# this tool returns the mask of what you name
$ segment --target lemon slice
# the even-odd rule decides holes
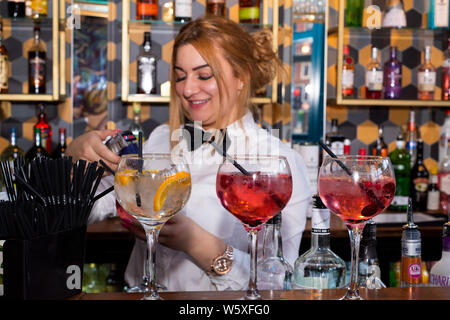
[[[162,182],[157,191],[154,198],[154,211],[160,211],[162,208],[166,199],[168,192],[168,190],[174,186],[179,185],[186,186],[190,185],[191,181],[191,177],[189,173],[184,171],[180,171],[175,174],[170,176]]]

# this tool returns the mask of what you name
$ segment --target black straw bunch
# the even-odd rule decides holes
[[[95,194],[105,169],[96,162],[87,162],[83,160],[73,163],[71,156],[60,159],[37,158],[26,164],[20,159],[15,160],[13,170],[8,162],[1,162],[1,168],[9,201],[0,201],[0,239],[18,238],[25,239],[31,239],[72,229],[86,225],[92,207],[99,196],[95,197]]]

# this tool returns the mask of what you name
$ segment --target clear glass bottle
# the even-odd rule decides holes
[[[366,94],[366,98],[371,99],[378,99],[382,98],[383,80],[383,69],[379,57],[379,51],[376,47],[372,47],[371,55],[371,59],[368,64],[366,70],[366,87],[367,89]]]
[[[449,28],[449,0],[429,0],[428,13],[428,29],[445,28]]]
[[[282,214],[278,213],[275,217],[266,222],[263,243],[263,257],[258,262],[257,266],[258,270],[257,272],[258,276],[257,280],[259,289],[264,290],[288,290],[292,288],[292,280],[293,268],[283,257],[281,229],[282,219]]]
[[[384,95],[384,99],[399,99],[401,94],[402,82],[402,64],[397,58],[397,50],[395,46],[391,46],[390,51],[390,58],[384,65],[383,71]]]
[[[144,41],[140,53],[137,57],[137,93],[142,94],[157,94],[157,56],[153,53],[151,45],[151,32],[144,32]]]
[[[1,161],[9,161],[13,168],[14,159],[15,160],[21,157],[22,158],[25,156],[24,151],[17,145],[16,140],[16,128],[11,128],[10,131],[10,144],[5,148],[1,154]]]
[[[385,288],[386,286],[381,279],[381,272],[377,255],[376,225],[376,224],[371,218],[364,228],[362,237],[361,242],[360,250],[359,273],[359,282],[361,287],[365,287],[371,289]]]
[[[447,48],[444,52],[444,56],[442,64],[441,86],[442,92],[442,100],[446,100],[446,101],[450,100],[450,37],[448,40]]]
[[[66,128],[59,128],[59,137],[58,141],[59,141],[58,145],[54,151],[52,153],[51,157],[55,159],[59,159],[64,157],[65,156],[66,148],[67,148],[66,141]]]
[[[437,168],[433,167],[430,171],[430,176],[428,189],[427,194],[427,207],[426,205],[427,210],[431,211],[435,211],[439,210],[440,203],[439,200],[440,195],[438,185],[438,178],[437,174],[438,172]]]
[[[342,93],[343,97],[353,97],[354,93],[354,68],[355,70],[354,61],[350,54],[349,48],[346,44],[343,49],[343,53],[344,55],[343,59],[342,80]]]
[[[34,19],[37,19],[48,16],[47,15],[48,9],[48,5],[47,0],[32,0],[31,3],[32,15]]]
[[[450,149],[447,149],[447,153],[446,155],[439,164],[438,175],[438,184],[440,195],[440,210],[447,214],[447,212],[450,216]]]
[[[417,79],[418,87],[418,99],[423,100],[434,100],[434,91],[436,80],[436,70],[431,61],[431,46],[426,46],[424,50],[424,62],[419,66]]]
[[[345,262],[330,249],[330,213],[323,203],[318,195],[313,195],[313,209],[311,221],[311,248],[301,256],[296,259],[294,266],[294,273],[293,288],[300,289],[314,289],[341,288],[345,286],[345,281],[346,267]]]
[[[183,22],[187,22],[191,20],[192,18],[192,0],[174,0],[174,19],[177,21]]]
[[[387,4],[383,19],[383,27],[388,27],[399,28],[406,27],[407,23],[406,16],[402,0],[387,0]]]
[[[411,167],[410,154],[406,152],[405,147],[405,143],[402,135],[400,134],[396,140],[396,149],[389,154],[394,171],[396,182],[396,190],[394,198],[389,207],[389,209],[394,210],[401,211],[405,212],[407,209],[408,201],[410,194],[410,189],[411,179],[410,175]]]
[[[0,93],[7,93],[8,91],[8,81],[9,73],[8,68],[9,70],[8,63],[8,52],[3,42],[3,22],[1,18],[0,19]]]
[[[450,287],[450,222],[444,223],[442,240],[443,246],[441,259],[435,264],[434,264],[429,273],[429,286],[435,286]]]
[[[410,110],[409,117],[407,135],[407,139],[406,150],[410,155],[410,164],[411,168],[413,167],[416,161],[417,155],[417,138],[418,134],[416,125],[415,116],[415,112],[414,110]]]
[[[377,140],[371,145],[371,149],[372,155],[377,156],[381,156],[385,157],[388,156],[388,148],[384,140],[383,135],[383,127],[384,126],[380,125],[379,126],[378,132],[379,132]]]
[[[46,150],[41,144],[41,130],[35,127],[34,132],[34,145],[29,149],[25,155],[25,161],[30,162],[36,158],[47,158],[48,154]]]
[[[40,28],[37,24],[34,27],[34,41],[28,53],[28,81],[29,93],[36,94],[41,94],[45,93],[46,89],[46,52],[41,40],[40,35]]]
[[[144,141],[144,131],[142,126],[140,117],[141,113],[141,104],[138,102],[133,102],[133,121],[130,126],[129,129],[134,136],[138,139],[139,139],[139,132],[142,132],[142,138]]]

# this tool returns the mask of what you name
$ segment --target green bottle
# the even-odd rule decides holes
[[[362,21],[364,6],[364,0],[347,0],[346,5],[346,14],[345,18],[346,26],[353,27],[361,27],[362,25]]]
[[[394,171],[396,180],[396,192],[393,200],[389,208],[390,209],[400,211],[405,211],[408,206],[408,199],[410,195],[410,173],[411,169],[410,158],[410,154],[406,152],[405,147],[405,142],[403,139],[402,135],[398,135],[396,142],[396,149],[389,154]]]

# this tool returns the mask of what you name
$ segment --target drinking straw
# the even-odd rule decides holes
[[[241,172],[245,175],[250,177],[250,173],[241,166],[240,164],[227,154],[224,148],[220,148],[214,141],[213,139],[208,141],[216,150],[220,153],[229,161]]]
[[[43,196],[38,193],[34,188],[21,177],[19,175],[15,175],[16,181],[18,182],[30,192],[33,194],[34,198],[38,199],[45,207],[46,203],[46,202]]]
[[[104,168],[114,176],[115,175],[115,171],[114,171],[101,159],[100,158],[99,162]]]
[[[142,160],[143,155],[142,136],[142,131],[139,132],[138,141],[138,169],[139,175],[142,175],[143,159]],[[136,205],[139,207],[141,207],[141,198],[139,193],[137,191],[136,194]]]

